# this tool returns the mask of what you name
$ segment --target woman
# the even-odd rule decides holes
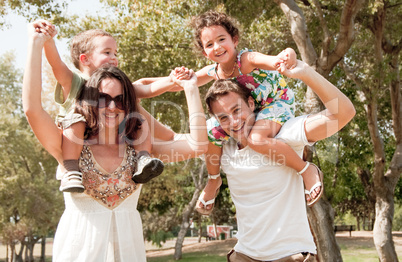
[[[86,116],[87,126],[86,130],[87,140],[80,158],[80,169],[83,174],[83,182],[86,189],[84,194],[64,193],[66,207],[57,229],[54,242],[53,261],[146,261],[141,219],[136,208],[141,187],[130,179],[135,169],[135,151],[131,145],[135,142],[137,130],[141,128],[141,122],[131,82],[124,73],[114,67],[98,69],[90,78],[77,101],[77,110]],[[41,66],[43,45],[51,36],[29,28],[28,56],[23,85],[23,105],[26,116],[35,135],[49,153],[56,158],[59,163],[63,163],[61,147],[61,132],[43,108],[41,102]],[[207,139],[205,120],[194,73],[192,78],[187,81],[174,80],[184,88],[189,110],[191,132],[169,143],[154,146],[154,154],[166,161],[178,161],[198,156],[206,151]]]

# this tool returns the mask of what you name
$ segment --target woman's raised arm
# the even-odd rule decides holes
[[[190,133],[184,134],[176,134],[175,139],[171,141],[156,142],[153,146],[153,154],[158,158],[165,162],[176,162],[181,161],[201,155],[205,153],[208,147],[208,140],[206,126],[206,120],[200,97],[199,91],[197,85],[197,78],[193,72],[191,80],[177,80],[176,82],[184,89],[186,97],[189,113]]]
[[[23,108],[27,119],[35,135],[47,151],[60,163],[62,163],[61,144],[62,138],[60,129],[56,125],[54,121],[47,112],[43,109],[41,100],[42,80],[42,52],[45,41],[51,39],[50,32],[38,31],[33,24],[28,24],[28,48],[26,66],[23,81],[23,90],[22,94]]]

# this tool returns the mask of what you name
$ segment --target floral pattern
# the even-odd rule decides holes
[[[80,159],[80,169],[83,175],[83,184],[85,188],[85,193],[87,194],[108,208],[113,209],[123,202],[125,198],[132,194],[138,187],[131,178],[136,169],[136,160],[134,148],[130,146],[126,145],[126,149],[124,158],[121,164],[114,172],[110,173],[104,172],[101,166],[97,163],[89,146],[85,145],[84,146]]]
[[[241,54],[252,51],[248,49],[244,49],[239,52],[237,59],[239,71],[240,75],[234,78],[237,82],[249,90],[251,95],[255,101],[257,116],[256,120],[270,120],[282,124],[294,116],[294,93],[288,86],[282,75],[275,71],[271,71],[260,69],[256,69],[249,73],[244,75],[240,71],[241,66],[240,61]],[[218,146],[222,146],[230,138],[223,130],[216,119],[212,117],[211,119],[207,121],[209,141]],[[217,75],[217,64],[213,69],[216,77]],[[212,75],[211,69],[207,74]]]

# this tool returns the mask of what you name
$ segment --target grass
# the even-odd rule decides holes
[[[358,237],[351,238],[347,237],[337,238],[338,243],[341,249],[341,254],[344,262],[378,262],[379,260],[377,252],[371,239],[366,239]],[[183,258],[179,261],[188,262],[226,262],[226,257],[225,252],[222,252],[222,248],[220,246],[219,240],[214,247],[207,247],[209,248],[197,251],[183,251]],[[146,260],[149,262],[174,262],[173,254],[157,257],[150,257]],[[398,254],[397,250],[398,257],[401,262],[402,260],[401,254]],[[227,251],[231,250],[226,245],[225,247]]]
[[[206,262],[204,261],[213,262],[223,262],[227,261],[225,256],[221,256],[212,254],[205,254],[205,252],[192,252],[190,253],[184,253],[182,259],[179,261],[186,262]],[[175,262],[172,255],[168,255],[168,256],[157,257],[149,258],[146,260],[149,262]]]

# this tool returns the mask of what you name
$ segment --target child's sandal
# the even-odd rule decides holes
[[[305,195],[307,195],[310,197],[310,201],[307,201],[307,206],[311,207],[312,206],[321,198],[324,188],[323,181],[323,174],[322,172],[315,164],[311,163],[317,170],[319,174],[320,180],[320,181],[314,184],[310,189],[310,190],[305,189]],[[318,195],[314,198],[312,198],[311,194],[317,187],[321,187],[321,189]],[[306,171],[310,164],[310,162],[307,162],[306,166],[299,172],[296,172],[300,175],[304,173]]]
[[[217,188],[215,195],[216,196],[212,199],[207,201],[204,200],[205,191],[203,190],[198,199],[196,205],[196,211],[200,213],[202,215],[209,215],[212,213],[214,206],[215,199],[219,192],[219,188]],[[209,175],[208,173],[208,178],[211,179],[216,179],[220,177],[220,174],[214,175]],[[212,205],[211,209],[207,209],[205,208],[209,205]],[[200,203],[204,204],[203,205],[203,207],[200,207]]]

